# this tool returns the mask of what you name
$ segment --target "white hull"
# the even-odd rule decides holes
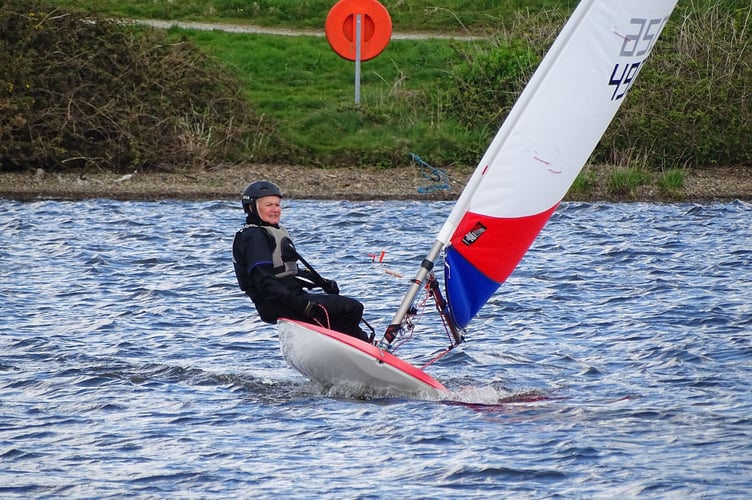
[[[421,370],[377,347],[344,334],[313,325],[291,320],[281,319],[278,323],[280,345],[283,356],[289,365],[311,380],[320,384],[326,388],[357,396],[385,397],[402,396],[433,399],[448,391],[444,386]]]

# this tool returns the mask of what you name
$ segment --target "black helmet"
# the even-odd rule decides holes
[[[274,183],[264,180],[260,180],[249,184],[244,190],[241,197],[241,202],[245,212],[251,212],[254,203],[256,199],[266,196],[276,196],[283,197],[281,190]]]

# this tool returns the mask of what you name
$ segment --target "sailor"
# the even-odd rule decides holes
[[[241,290],[249,296],[262,320],[274,324],[281,317],[320,325],[368,342],[370,337],[360,327],[363,310],[363,305],[355,299],[340,295],[336,281],[323,278],[314,271],[299,268],[297,262],[300,258],[287,230],[280,224],[282,191],[274,184],[264,179],[249,184],[242,193],[241,202],[246,215],[246,224],[235,236],[233,244],[233,261],[235,273]],[[321,287],[324,293],[312,293],[306,289]]]

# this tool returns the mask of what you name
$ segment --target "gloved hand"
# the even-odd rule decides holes
[[[325,279],[321,286],[324,292],[328,294],[335,294],[335,295],[339,294],[339,288],[337,283],[333,280],[327,280]]]

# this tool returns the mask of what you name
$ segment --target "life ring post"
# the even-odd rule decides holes
[[[379,55],[386,47],[390,40],[392,32],[392,25],[391,18],[386,8],[377,0],[339,0],[328,13],[325,25],[326,38],[331,48],[341,57],[355,62],[355,104],[360,105],[361,62],[369,60]]]

